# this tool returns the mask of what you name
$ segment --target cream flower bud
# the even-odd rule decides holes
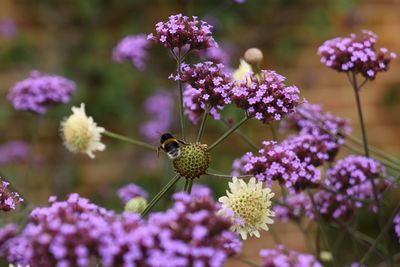
[[[230,192],[227,190],[227,196],[224,196],[218,199],[223,204],[219,213],[225,215],[231,218],[233,223],[232,230],[240,234],[242,239],[246,239],[248,234],[252,236],[260,237],[259,229],[263,229],[266,231],[269,229],[267,224],[272,224],[273,220],[269,217],[274,217],[274,213],[271,209],[271,199],[274,195],[270,188],[264,188],[262,182],[257,181],[253,176],[247,184],[244,180],[233,177],[231,182],[229,184]]]
[[[261,50],[257,48],[251,48],[247,50],[244,55],[244,60],[251,65],[255,66],[259,64],[262,60],[263,58],[263,54]]]
[[[98,127],[96,123],[94,122],[92,117],[87,117],[85,110],[85,105],[82,103],[80,107],[72,107],[73,114],[66,118],[64,120],[61,124],[61,129],[60,129],[62,138],[67,149],[74,153],[85,153],[91,158],[95,157],[93,153],[95,151],[103,151],[106,147],[101,141],[101,134],[106,130],[102,127]]]
[[[245,79],[248,74],[252,72],[252,68],[245,60],[241,59],[240,61],[240,65],[239,65],[238,69],[235,70],[233,74],[233,77],[236,82],[239,82]]]
[[[126,203],[124,210],[126,212],[136,213],[140,213],[144,211],[147,205],[147,202],[145,198],[141,197],[135,197],[131,199]]]

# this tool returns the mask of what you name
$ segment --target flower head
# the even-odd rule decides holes
[[[319,263],[317,259],[312,255],[299,253],[299,252],[292,250],[287,251],[283,245],[279,245],[276,249],[265,249],[260,251],[260,255],[263,259],[263,267],[279,267],[283,266],[288,267],[322,267],[323,265]]]
[[[253,117],[265,123],[270,123],[274,121],[278,121],[288,114],[294,112],[296,107],[299,103],[299,89],[294,86],[285,86],[284,82],[285,78],[273,71],[262,70],[259,74],[253,75],[248,75],[246,79],[242,80],[232,91],[232,102],[246,111],[248,116]]]
[[[13,192],[8,189],[10,188],[8,188],[10,184],[8,182],[0,180],[0,211],[8,211],[13,210],[15,209],[17,204],[18,204],[24,201],[23,200],[17,192]]]
[[[241,159],[234,162],[234,170],[236,174],[240,170],[244,173],[254,175],[258,180],[267,182],[267,185],[272,186],[272,181],[276,180],[283,186],[290,190],[301,190],[307,187],[313,187],[318,185],[320,178],[320,171],[313,166],[305,163],[301,161],[291,147],[284,143],[280,143],[264,141],[263,146],[258,152],[258,154],[254,154],[251,152],[247,152]]]
[[[124,37],[117,45],[113,50],[113,60],[116,62],[121,63],[125,61],[129,62],[139,70],[142,71],[144,70],[146,64],[145,63],[147,56],[147,50],[149,42],[144,34],[139,34],[137,35],[132,35]]]
[[[252,73],[252,68],[245,60],[241,59],[240,58],[240,63],[238,69],[235,70],[233,74],[233,78],[236,82],[240,82],[244,80],[248,75]]]
[[[160,133],[168,132],[171,127],[173,123],[173,115],[174,103],[173,94],[166,90],[159,90],[146,99],[143,105],[143,110],[145,114],[149,116],[149,119],[143,123],[140,127],[140,131],[143,136],[148,139],[153,141],[160,138]]]
[[[85,105],[82,103],[80,107],[72,107],[73,114],[64,120],[61,124],[61,135],[63,139],[64,143],[68,150],[74,153],[85,153],[91,158],[95,157],[93,153],[95,151],[102,151],[105,149],[105,145],[101,141],[101,134],[106,130],[102,127],[98,127],[94,121],[92,117],[86,115],[85,109]]]
[[[190,90],[189,92],[185,92],[185,104],[186,113],[197,111],[196,113],[205,112],[203,111],[209,109],[210,114],[216,119],[220,119],[220,115],[219,113],[225,106],[231,102],[230,93],[233,87],[233,84],[229,75],[223,71],[224,66],[221,64],[215,64],[209,60],[205,62],[196,64],[192,66],[184,64],[182,67],[182,73],[180,76],[180,80],[189,84],[191,86],[185,90]]]
[[[318,48],[318,53],[321,57],[321,62],[327,66],[340,72],[350,72],[359,73],[367,79],[372,80],[375,78],[378,72],[387,71],[389,65],[392,60],[396,58],[396,54],[392,52],[388,52],[387,48],[381,48],[377,53],[375,46],[377,39],[377,35],[372,32],[367,30],[363,30],[361,36],[357,37],[355,34],[351,34],[350,37],[341,38],[341,37],[325,41],[323,45]]]
[[[133,198],[137,197],[141,197],[147,199],[148,195],[146,191],[145,191],[140,187],[133,183],[130,183],[120,188],[117,192],[118,195],[122,202],[126,204],[127,202]]]
[[[124,211],[127,212],[136,213],[140,213],[144,211],[147,205],[147,200],[144,198],[139,196],[137,197],[131,198],[126,204],[124,208]]]
[[[271,199],[274,195],[269,188],[263,188],[263,183],[257,181],[253,176],[247,184],[242,180],[234,176],[229,184],[230,192],[227,190],[227,196],[224,196],[218,199],[222,203],[222,207],[220,213],[232,218],[233,224],[232,229],[240,234],[243,239],[246,239],[248,234],[252,236],[260,237],[259,229],[269,230],[268,225],[273,223],[272,217],[274,216],[274,212],[271,209]]]
[[[210,158],[209,153],[207,150],[207,145],[196,143],[192,144],[188,144],[181,147],[181,153],[179,157],[173,160],[174,169],[178,173],[183,177],[187,179],[191,179],[198,178],[202,175],[206,173],[210,163]]]
[[[11,102],[16,110],[27,111],[39,114],[43,114],[46,113],[48,105],[66,103],[69,101],[72,94],[75,90],[76,86],[74,82],[63,77],[59,76],[42,74],[37,71],[32,71],[27,79],[17,82],[10,90],[6,98]]]
[[[214,40],[211,33],[212,26],[204,21],[199,21],[195,15],[191,18],[180,14],[170,16],[168,22],[160,22],[156,24],[156,33],[148,35],[148,39],[152,40],[157,43],[160,43],[167,48],[172,49],[176,48],[180,49],[186,46],[188,49],[195,50],[204,49],[218,46]]]
[[[17,161],[18,162],[23,162],[27,160],[29,158],[30,148],[29,144],[23,141],[10,141],[0,146],[0,166],[8,164],[8,163]]]
[[[400,212],[398,213],[397,213],[393,221],[395,228],[395,232],[399,240],[399,244],[400,242]]]

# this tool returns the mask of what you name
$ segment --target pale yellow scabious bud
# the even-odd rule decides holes
[[[261,62],[263,58],[263,54],[261,50],[257,48],[251,48],[247,50],[244,55],[244,60],[249,64],[253,66],[257,66]]]
[[[125,212],[136,213],[140,213],[144,211],[147,205],[147,202],[145,198],[141,197],[134,197],[127,202],[124,209]]]

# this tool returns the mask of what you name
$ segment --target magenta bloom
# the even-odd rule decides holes
[[[139,34],[137,35],[132,35],[124,37],[117,45],[113,50],[113,61],[120,63],[127,61],[131,63],[135,67],[142,72],[145,68],[146,64],[145,64],[147,57],[147,49],[149,45],[149,42],[144,34]]]
[[[128,201],[135,197],[142,197],[147,199],[148,195],[146,191],[145,191],[140,187],[133,183],[132,183],[125,185],[126,186],[120,188],[117,193],[122,202],[126,204]]]
[[[3,181],[0,180],[0,211],[8,211],[13,210],[15,209],[17,204],[18,204],[24,201],[23,200],[19,195],[17,192],[11,192],[8,187],[10,183]]]
[[[10,39],[16,36],[18,30],[16,25],[14,21],[10,18],[0,19],[0,37],[3,37],[7,39]]]
[[[10,90],[7,96],[7,98],[13,105],[16,110],[27,111],[39,114],[43,114],[46,113],[48,106],[52,104],[58,104],[67,103],[70,99],[73,92],[75,91],[76,87],[74,82],[60,76],[42,74],[37,71],[32,71],[27,79],[17,82]]]
[[[290,220],[295,221],[300,221],[303,215],[307,215],[309,211],[312,211],[312,207],[310,199],[308,195],[302,192],[298,193],[293,193],[289,194],[284,198],[281,197],[279,200],[280,202],[285,203],[285,205],[275,204],[273,209],[275,213],[275,218],[284,222],[286,222]]]
[[[395,226],[395,232],[399,240],[400,243],[400,213],[397,213],[397,214],[394,219],[393,222]]]
[[[231,102],[230,95],[233,85],[230,76],[223,71],[224,66],[221,64],[215,64],[209,61],[196,64],[191,66],[183,64],[182,69],[182,73],[180,77],[175,77],[190,85],[186,90],[185,95],[185,99],[184,99],[186,114],[196,113],[196,117],[189,115],[189,118],[199,117],[197,114],[202,114],[207,108],[214,119],[220,120],[220,112],[225,106]],[[197,119],[194,119],[193,122],[197,122]]]
[[[287,251],[283,245],[278,245],[277,249],[264,249],[260,251],[260,255],[263,260],[262,267],[279,267],[283,266],[288,267],[322,267],[323,265],[319,263],[317,259],[312,255],[299,253],[299,252],[292,250]]]
[[[1,146],[0,147],[0,166],[8,164],[14,162],[23,162],[27,160],[29,156],[30,150],[30,145],[23,141],[12,141],[6,143]]]
[[[381,48],[377,53],[375,46],[377,39],[377,35],[372,32],[367,30],[363,30],[361,36],[357,37],[354,33],[347,37],[342,38],[340,37],[325,41],[323,45],[318,48],[318,53],[321,57],[321,62],[327,66],[340,72],[353,72],[357,74],[359,73],[367,79],[372,80],[375,78],[378,72],[387,71],[391,61],[396,58],[396,54],[392,52],[388,52],[387,48]]]
[[[143,110],[145,114],[150,118],[146,121],[140,126],[140,131],[143,136],[149,140],[153,141],[159,139],[161,134],[170,131],[171,127],[173,123],[174,116],[173,111],[174,107],[174,103],[173,94],[166,90],[158,90],[152,95],[146,99],[143,105]]]
[[[321,135],[317,133],[312,134],[302,133],[304,134],[299,134],[290,136],[282,142],[291,148],[302,162],[317,167],[328,161],[332,161],[336,155],[339,149],[339,144],[331,137],[327,134],[323,134]]]
[[[283,186],[290,190],[301,190],[307,187],[314,187],[318,185],[320,178],[320,172],[314,166],[306,164],[300,161],[295,152],[291,148],[291,147],[283,143],[279,144],[275,142],[271,142],[263,141],[263,148],[258,151],[258,155],[248,151],[240,160],[236,160],[233,165],[234,172],[235,174],[241,171],[245,173],[254,175],[258,180],[267,182],[268,186],[272,186],[272,181],[276,180]]]
[[[212,26],[204,21],[200,21],[194,16],[191,18],[180,14],[170,16],[168,22],[160,22],[156,24],[156,33],[148,35],[148,39],[152,40],[156,43],[160,43],[165,47],[171,49],[177,48],[179,49],[186,47],[191,50],[199,50],[218,46],[214,40],[211,33]]]
[[[232,101],[240,108],[244,109],[249,117],[254,117],[264,123],[269,123],[275,121],[279,121],[289,114],[295,111],[296,107],[299,103],[299,89],[294,86],[286,86],[284,83],[285,77],[282,76],[273,71],[262,70],[259,75],[250,75],[232,90]]]

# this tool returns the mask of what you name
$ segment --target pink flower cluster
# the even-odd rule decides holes
[[[0,180],[0,211],[7,211],[14,210],[19,203],[23,202],[23,200],[19,195],[17,192],[13,192],[8,189],[10,188],[8,188],[10,184],[8,182]]]
[[[137,35],[132,35],[124,37],[117,45],[113,50],[113,60],[116,62],[121,63],[125,61],[129,62],[140,71],[144,70],[146,65],[145,62],[147,58],[147,49],[149,45],[149,41],[144,34],[139,34]]]
[[[234,103],[240,108],[244,109],[249,117],[254,117],[264,123],[282,120],[285,116],[295,111],[296,107],[299,103],[299,89],[294,86],[286,86],[284,83],[285,77],[282,76],[273,71],[263,70],[258,74],[247,75],[247,78],[240,82],[232,91],[232,102]]]
[[[210,114],[216,119],[220,119],[220,112],[227,104],[231,103],[230,94],[234,85],[229,75],[223,71],[224,66],[221,64],[216,64],[210,61],[196,64],[192,66],[185,64],[182,65],[182,72],[179,78],[182,82],[189,83],[184,94],[184,104],[185,112],[194,123],[198,122],[199,117],[205,110],[209,110]]]
[[[281,266],[290,267],[322,267],[323,265],[319,263],[317,259],[312,255],[300,253],[296,251],[292,250],[287,251],[284,245],[278,245],[276,249],[265,249],[260,251],[260,255],[263,260],[262,267],[283,267]]]
[[[176,48],[180,49],[184,47],[191,50],[199,50],[218,46],[214,40],[211,33],[212,26],[204,21],[199,21],[195,15],[191,18],[180,14],[170,16],[168,22],[160,22],[156,24],[156,33],[148,35],[148,39],[152,40],[157,43],[160,43],[167,48],[172,49]]]
[[[378,72],[387,71],[389,65],[392,60],[396,58],[396,54],[392,52],[388,52],[387,48],[380,48],[377,53],[375,46],[377,39],[377,35],[372,32],[367,30],[363,30],[359,39],[355,34],[351,34],[350,37],[346,37],[342,38],[340,37],[325,41],[323,45],[318,48],[318,53],[321,57],[321,62],[325,64],[328,67],[336,70],[340,72],[351,72],[358,73],[367,79],[372,80],[375,78]]]

